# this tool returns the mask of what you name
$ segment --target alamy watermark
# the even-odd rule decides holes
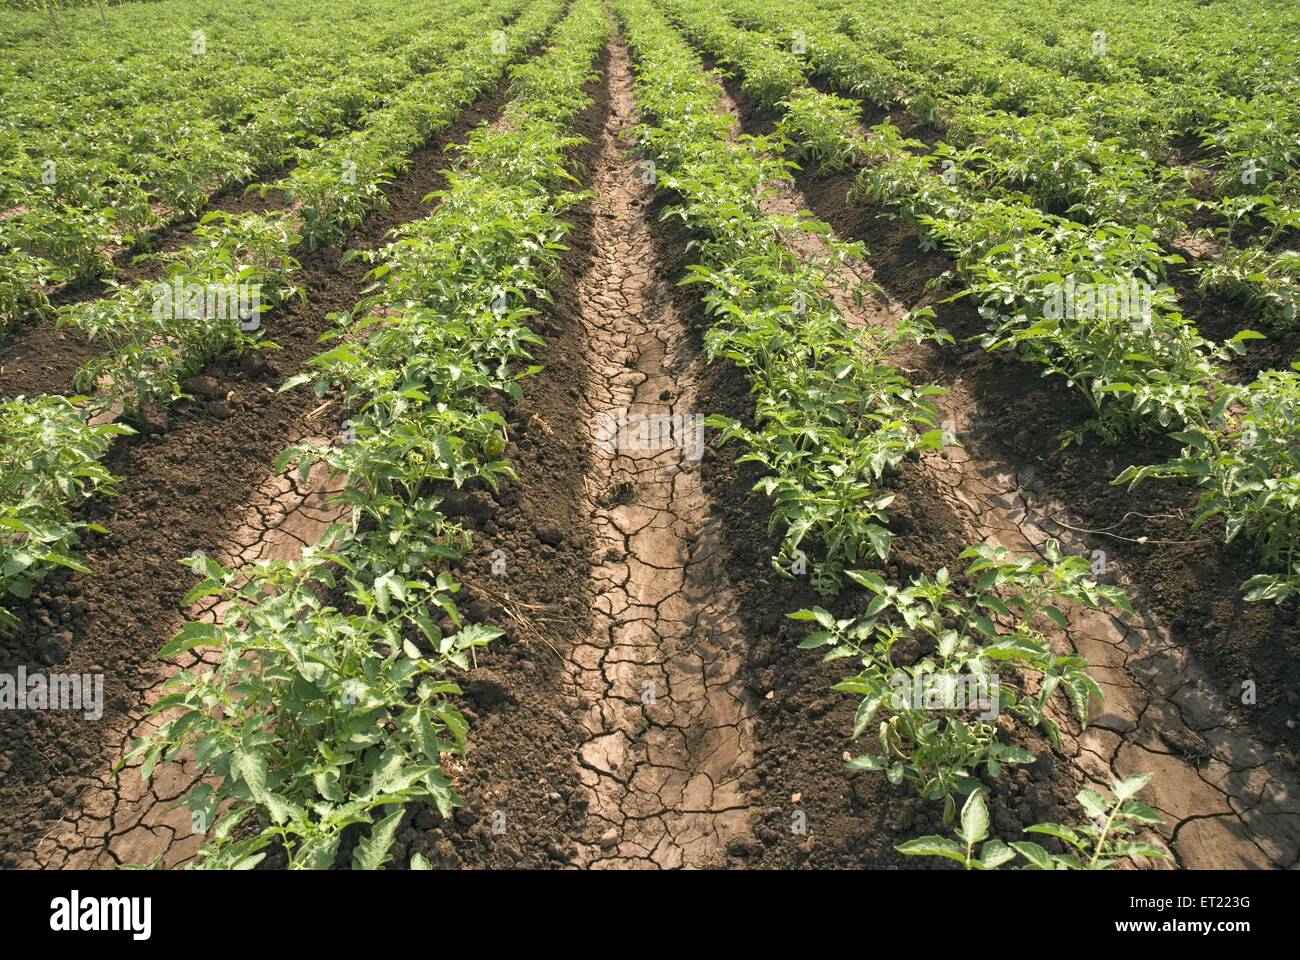
[[[261,285],[247,283],[211,284],[184,283],[178,278],[169,283],[158,283],[152,289],[153,298],[152,311],[154,319],[228,320],[239,323],[240,329],[247,332],[260,328],[261,302]]]
[[[50,901],[50,930],[57,932],[129,932],[136,941],[149,940],[151,936],[152,897],[128,896],[117,897],[80,895],[79,890],[73,889],[68,896],[55,898]]]
[[[899,670],[890,677],[889,684],[892,689],[891,702],[894,709],[970,711],[977,711],[980,719],[988,721],[994,719],[1000,711],[999,680],[996,674],[982,674],[918,673],[911,676]]]
[[[50,710],[81,711],[86,720],[97,721],[103,716],[103,674],[60,674],[28,673],[25,666],[19,666],[15,674],[0,674],[0,710]]]
[[[686,460],[697,461],[702,458],[704,447],[704,418],[702,414],[631,413],[624,407],[613,413],[603,412],[597,415],[594,427],[596,442],[601,449],[610,452],[630,450],[639,451],[653,451],[671,449],[682,449]]]
[[[1044,289],[1043,316],[1053,320],[1125,320],[1140,326],[1149,326],[1152,318],[1153,292],[1151,285],[1135,278],[1122,279],[1115,282],[1089,283],[1077,283],[1071,278],[1062,283],[1050,283]]]

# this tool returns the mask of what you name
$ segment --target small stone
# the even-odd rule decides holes
[[[796,792],[791,795],[791,804],[797,805],[801,802],[802,796],[801,792]]]
[[[429,830],[436,827],[442,821],[434,812],[428,809],[423,809],[416,815],[414,823],[416,827],[422,830]]]
[[[496,504],[488,494],[482,491],[462,491],[449,492],[443,496],[441,509],[447,516],[466,517],[482,520],[490,519],[496,512]]]
[[[601,834],[600,841],[600,846],[605,849],[611,848],[617,844],[619,840],[619,831],[613,827]]]
[[[239,365],[241,371],[249,378],[257,378],[270,370],[260,351],[254,350],[243,353],[240,358]]]
[[[545,852],[550,859],[557,862],[569,862],[573,857],[573,851],[565,845],[551,843],[546,845]]]
[[[497,673],[484,668],[470,670],[465,685],[465,690],[468,697],[484,707],[492,707],[508,699],[511,695],[508,686]]]
[[[215,378],[209,376],[197,376],[186,380],[181,385],[183,392],[208,400],[225,400],[227,391]]]
[[[167,425],[167,419],[165,413],[157,409],[147,407],[139,412],[137,425],[140,432],[146,435],[155,435],[165,432]]]

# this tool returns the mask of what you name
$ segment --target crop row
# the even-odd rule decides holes
[[[878,771],[943,805],[946,820],[956,819],[957,798],[964,795],[962,827],[976,837],[985,784],[1008,766],[1034,759],[1024,748],[1004,741],[997,725],[954,709],[937,719],[917,702],[898,694],[898,681],[961,676],[992,691],[992,709],[1027,727],[1041,727],[1055,743],[1059,733],[1047,707],[1057,692],[1065,691],[1080,723],[1086,723],[1088,703],[1101,694],[1081,657],[1055,655],[1040,625],[1067,623],[1059,604],[1128,605],[1120,591],[1096,584],[1083,557],[1065,557],[1052,545],[1045,560],[1009,557],[1004,550],[978,544],[964,552],[970,586],[959,585],[944,568],[898,588],[864,567],[886,556],[890,542],[884,474],[910,454],[944,445],[930,398],[938,388],[914,386],[885,359],[892,340],[939,336],[920,322],[905,322],[894,330],[854,330],[827,294],[827,276],[861,248],[828,241],[830,262],[795,257],[783,238],[794,231],[825,232],[804,213],[791,217],[764,213],[760,203],[772,185],[789,181],[789,174],[767,140],[733,136],[733,117],[714,109],[722,92],[688,45],[654,7],[615,0],[635,60],[637,97],[647,118],[638,141],[656,163],[657,185],[678,200],[664,215],[680,217],[697,236],[698,257],[683,282],[698,284],[713,323],[704,343],[710,360],[727,359],[748,375],[755,399],[755,426],[716,416],[708,421],[748,449],[740,460],[759,463],[766,473],[757,487],[773,498],[772,528],[784,538],[774,566],[785,575],[810,550],[814,583],[823,593],[837,592],[846,580],[863,587],[870,598],[862,615],[839,619],[820,606],[791,614],[816,626],[800,646],[827,650],[826,659],[857,658],[864,669],[835,688],[862,697],[855,721],[854,738],[879,720],[875,749],[850,762],[851,769]],[[1115,785],[1121,828],[1085,836],[1056,824],[1036,827],[1079,847],[1055,856],[1028,840],[1015,848],[1032,867],[1098,866],[1131,855],[1160,856],[1159,850],[1126,839],[1135,825],[1159,822],[1154,812],[1132,799],[1144,777]],[[954,852],[942,838],[925,838],[924,845],[900,847],[905,853],[950,856]],[[995,868],[1016,855],[994,844],[981,865]],[[1021,688],[1000,683],[1003,669],[1036,681]],[[896,658],[892,649],[906,642],[923,652],[915,658]],[[1104,800],[1092,793],[1084,807]]]
[[[112,494],[116,480],[101,461],[113,437],[133,432],[120,424],[88,424],[79,405],[85,398],[41,397],[32,400],[20,399],[0,404],[0,559],[0,600],[29,597],[34,587],[52,568],[60,567],[89,572],[72,552],[82,531],[97,528],[72,516],[74,505],[93,494]],[[17,628],[21,623],[0,604],[0,636]]]
[[[107,348],[78,374],[77,382],[96,396],[81,405],[79,428],[64,417],[59,429],[76,432],[83,446],[94,443],[104,411],[119,406],[136,412],[147,402],[165,403],[181,395],[180,384],[222,353],[272,346],[260,336],[263,311],[295,295],[296,251],[307,208],[261,214],[207,214],[195,232],[196,242],[172,256],[165,280],[120,289],[116,297],[69,306],[60,311],[60,319]],[[329,209],[313,226],[342,235],[342,223],[358,224],[364,211],[383,205],[382,184],[405,164],[407,154],[454,120],[467,105],[497,82],[508,63],[541,40],[559,13],[559,0],[538,0],[504,31],[503,53],[496,53],[483,29],[517,8],[522,0],[502,0],[448,29],[464,46],[445,66],[409,88],[402,98],[355,135],[359,161],[356,177],[336,180],[332,190],[326,177],[306,182],[313,202]],[[60,459],[15,459],[15,468],[40,488],[64,493],[42,501],[34,525],[59,535],[47,545],[52,557],[69,556],[77,538],[65,517],[92,488],[70,482]],[[38,577],[54,567],[48,560],[18,563],[30,535],[21,533],[5,543],[0,568],[0,597],[23,596]],[[29,402],[21,398],[0,403],[3,424],[22,424]]]
[[[188,36],[175,38],[178,60],[205,63],[204,84],[175,77],[180,92],[161,103],[130,90],[104,89],[103,79],[86,85],[99,96],[64,101],[34,78],[12,77],[0,81],[8,97],[25,108],[7,119],[0,168],[5,175],[0,204],[0,246],[7,249],[0,261],[0,328],[18,321],[25,313],[46,308],[48,285],[61,280],[76,282],[112,274],[111,250],[117,245],[135,246],[168,215],[196,216],[214,192],[295,159],[310,167],[313,141],[346,130],[452,52],[463,34],[442,27],[475,11],[452,8],[437,15],[403,13],[352,30],[349,44],[339,45],[335,26],[321,23],[313,30],[295,30],[293,11],[285,11],[286,23],[267,27],[271,37],[291,28],[293,40],[276,42],[263,55],[271,62],[240,64],[243,45],[223,50],[216,34],[203,54],[190,53]],[[117,68],[144,76],[147,93],[170,89],[165,60],[154,59],[150,67],[133,61]],[[87,69],[105,73],[101,55]],[[52,99],[61,109],[45,109]]]
[[[741,72],[747,88],[785,114],[785,131],[820,157],[862,164],[855,191],[900,209],[921,232],[953,253],[967,295],[975,299],[990,328],[982,342],[988,350],[1009,347],[1063,379],[1088,399],[1096,416],[1087,426],[1110,443],[1135,430],[1167,430],[1184,447],[1180,456],[1164,465],[1130,467],[1116,482],[1138,482],[1152,476],[1190,477],[1203,489],[1194,524],[1221,516],[1229,542],[1243,532],[1256,542],[1265,570],[1247,582],[1248,599],[1282,601],[1300,591],[1300,452],[1295,441],[1300,379],[1294,371],[1269,371],[1246,385],[1230,385],[1220,364],[1257,334],[1245,330],[1218,347],[1202,338],[1180,311],[1168,285],[1156,286],[1144,304],[1137,292],[1160,277],[1171,256],[1163,252],[1149,228],[1106,221],[1092,226],[1045,212],[1018,196],[985,191],[977,178],[949,177],[919,142],[904,140],[892,123],[880,124],[866,138],[856,129],[854,110],[841,99],[805,87],[800,60],[767,37],[733,26],[711,8],[691,0],[666,0],[694,29],[701,45]],[[1103,291],[1103,298],[1077,310],[1076,292]],[[1123,290],[1127,309],[1110,308],[1104,297],[1109,290]],[[1070,309],[1058,309],[1057,290]]]
[[[979,177],[984,191],[1022,192],[1041,208],[1090,224],[1145,224],[1164,245],[1186,238],[1189,217],[1213,215],[1197,232],[1214,244],[1217,253],[1191,264],[1204,290],[1244,300],[1278,323],[1295,324],[1300,303],[1300,256],[1278,243],[1281,236],[1300,227],[1300,122],[1295,91],[1269,90],[1250,100],[1224,100],[1208,91],[1193,97],[1194,105],[1158,102],[1138,81],[1112,78],[1104,67],[1084,78],[1062,76],[1045,67],[1008,58],[985,33],[939,35],[905,18],[892,18],[888,27],[875,18],[832,10],[818,0],[777,9],[761,0],[728,0],[737,21],[769,32],[769,45],[796,32],[816,69],[844,89],[883,107],[904,106],[945,133],[947,142],[938,156],[963,177]],[[1212,186],[1218,198],[1194,200],[1193,180],[1205,179],[1199,167],[1182,163],[1177,145],[1196,137],[1221,167]],[[1087,54],[1094,65],[1110,65],[1109,48]]]
[[[234,172],[247,164],[239,147],[255,151],[270,135],[270,127],[326,121],[338,108],[311,102],[336,79],[361,70],[352,87],[355,98],[366,94],[375,55],[398,57],[401,32],[436,22],[379,6],[369,16],[357,9],[360,23],[341,45],[335,27],[298,30],[302,9],[288,8],[266,24],[242,24],[248,37],[230,35],[233,24],[210,22],[203,9],[175,22],[144,51],[137,30],[92,31],[69,51],[68,71],[42,71],[14,62],[1,81],[15,105],[5,121],[14,140],[15,163],[4,200],[9,203],[45,198],[83,204],[124,203],[141,183],[154,186],[155,197],[183,209],[193,197],[189,190],[169,186],[173,177],[190,175],[176,168],[186,150],[206,149],[233,159],[227,167]],[[226,169],[198,156],[186,158],[205,174],[221,174]],[[50,184],[41,178],[41,162],[54,159],[60,175]],[[123,63],[103,56],[108,42],[125,46]],[[204,25],[203,53],[194,52],[189,30]],[[296,106],[301,116],[281,114],[285,105]]]
[[[1108,0],[1074,5],[1074,15],[1043,29],[1025,23],[1026,8],[1000,3],[999,15],[953,3],[894,6],[887,18],[874,0],[860,0],[846,7],[813,0],[786,9],[781,40],[813,40],[825,56],[854,60],[863,94],[883,103],[908,106],[926,121],[942,127],[959,127],[974,105],[987,113],[1068,121],[1106,143],[1119,145],[1176,163],[1182,156],[1178,145],[1191,136],[1202,140],[1209,162],[1221,168],[1220,188],[1229,193],[1247,193],[1246,186],[1293,196],[1297,183],[1295,76],[1284,67],[1297,59],[1287,31],[1295,12],[1279,9],[1255,22],[1226,21],[1210,12],[1211,28],[1170,44],[1144,13]],[[726,9],[744,26],[761,27],[774,13],[764,0],[727,0]],[[1211,55],[1216,41],[1237,46],[1229,60]],[[1208,60],[1179,70],[1168,61],[1178,55]],[[1246,159],[1254,160],[1258,180],[1236,177]],[[1166,60],[1157,71],[1148,69],[1156,56]],[[1124,21],[1141,16],[1141,27]]]
[[[313,381],[319,394],[339,387],[355,421],[355,439],[337,446],[286,451],[280,466],[298,463],[304,472],[320,460],[348,478],[339,500],[351,508],[350,520],[336,525],[297,562],[265,562],[237,571],[203,563],[205,579],[188,600],[219,594],[231,602],[221,624],[190,623],[159,655],[168,657],[199,646],[216,646],[221,664],[210,672],[183,671],[154,712],[174,712],[156,735],[138,744],[127,759],[142,758],[146,778],[158,761],[180,760],[190,752],[211,778],[182,799],[202,822],[215,825],[201,854],[203,867],[248,867],[278,844],[294,868],[333,864],[348,826],[372,825],[352,854],[353,867],[378,868],[386,862],[407,804],[432,802],[447,816],[459,801],[442,769],[445,754],[465,751],[466,722],[451,700],[460,691],[446,675],[451,666],[467,668],[472,650],[500,634],[492,628],[462,622],[453,599],[459,587],[448,568],[471,548],[470,534],[439,512],[439,492],[473,483],[494,487],[511,469],[502,461],[505,421],[488,406],[491,393],[517,395],[536,336],[525,326],[535,300],[544,299],[566,229],[561,215],[584,196],[574,191],[566,150],[582,142],[567,130],[590,101],[582,89],[596,77],[592,66],[607,33],[601,0],[577,0],[544,56],[512,69],[512,100],[500,125],[481,126],[462,149],[431,217],[404,226],[390,246],[371,255],[376,292],[340,321],[333,345],[285,388]]]
[[[166,275],[162,282],[145,282],[119,289],[115,297],[69,305],[60,310],[57,319],[106,349],[79,374],[77,383],[135,411],[147,402],[164,403],[180,395],[180,383],[220,353],[265,345],[260,338],[262,312],[294,296],[295,250],[303,240],[309,249],[340,241],[372,211],[385,205],[384,185],[407,164],[410,153],[453,122],[467,106],[497,83],[507,64],[543,36],[553,16],[549,6],[534,3],[494,41],[490,30],[525,5],[524,0],[496,0],[477,14],[445,27],[457,50],[440,68],[410,84],[392,104],[367,116],[362,128],[321,145],[280,181],[263,189],[282,191],[287,207],[265,213],[207,214],[202,218],[193,243],[166,257]]]

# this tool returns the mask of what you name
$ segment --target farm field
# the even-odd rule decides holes
[[[1294,3],[953,0],[316,0],[129,0],[102,4],[0,1],[0,866],[10,869],[523,869],[1282,870],[1300,868],[1300,10]]]

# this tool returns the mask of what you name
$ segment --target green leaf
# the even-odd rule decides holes
[[[354,851],[352,868],[360,870],[376,870],[382,868],[389,860],[392,845],[406,808],[399,805],[396,810],[373,827],[369,836],[360,841]]]
[[[886,761],[882,758],[868,755],[864,755],[852,759],[846,762],[846,769],[854,771],[879,771],[885,769],[886,765]]]
[[[265,805],[272,821],[278,824],[283,824],[291,820],[296,810],[291,803],[278,794],[267,792],[262,796],[260,801]]]
[[[836,642],[836,637],[832,632],[825,630],[819,630],[811,633],[797,645],[801,649],[813,649],[832,644]]]
[[[1149,806],[1139,801],[1128,801],[1122,806],[1121,813],[1127,818],[1146,825],[1159,825],[1163,823],[1163,817],[1155,810]]]
[[[344,798],[338,770],[332,768],[316,773],[313,777],[313,783],[320,796],[327,800],[334,802],[342,802]]]
[[[1083,846],[1083,841],[1074,830],[1061,824],[1050,822],[1046,822],[1027,827],[1024,832],[1048,835],[1055,837],[1077,848]]]
[[[277,393],[284,393],[292,390],[301,385],[313,382],[314,376],[307,373],[299,373],[287,379],[278,389]]]
[[[1034,659],[1042,654],[1042,650],[1038,645],[1022,638],[1014,637],[1007,637],[994,644],[990,644],[981,650],[985,655],[995,660]]]
[[[211,624],[192,621],[185,624],[181,631],[170,641],[161,648],[157,655],[160,658],[167,658],[198,647],[218,645],[221,633],[219,628]]]
[[[998,839],[994,838],[985,843],[980,852],[979,863],[982,869],[995,869],[1015,858],[1015,852]]]
[[[1126,801],[1136,796],[1149,782],[1152,774],[1144,773],[1123,778],[1112,784],[1112,789],[1119,801]]]
[[[986,805],[981,791],[976,790],[970,794],[961,811],[960,828],[961,839],[969,846],[973,846],[985,840],[988,835],[989,817]]]
[[[1051,606],[1047,606],[1043,608],[1043,613],[1055,624],[1063,630],[1069,630],[1069,621],[1065,614],[1060,610]]]
[[[1112,845],[1109,850],[1110,856],[1131,857],[1145,857],[1153,860],[1166,861],[1172,859],[1166,851],[1151,844],[1129,841],[1124,841]]]
[[[885,592],[887,586],[886,581],[876,574],[866,571],[850,570],[845,572],[846,576],[863,587],[877,594]]]
[[[1054,864],[1050,854],[1041,846],[1030,841],[1017,841],[1010,844],[1011,848],[1022,855],[1029,861],[1031,868],[1042,870],[1054,870]]]
[[[1100,817],[1105,818],[1109,813],[1109,804],[1102,796],[1091,790],[1083,790],[1076,795],[1076,799],[1084,809],[1085,813],[1092,818]]]
[[[878,557],[882,560],[888,558],[892,535],[887,529],[875,525],[867,526],[866,533]]]
[[[856,711],[851,738],[856,740],[871,721],[880,707],[881,701],[879,697],[870,697],[862,701]]]
[[[941,856],[963,864],[966,862],[965,851],[953,840],[938,836],[931,835],[905,842],[895,847],[898,852],[911,856]]]
[[[267,770],[265,758],[259,754],[240,748],[234,751],[231,761],[231,771],[248,786],[250,794],[255,797],[259,797],[265,794]]]

